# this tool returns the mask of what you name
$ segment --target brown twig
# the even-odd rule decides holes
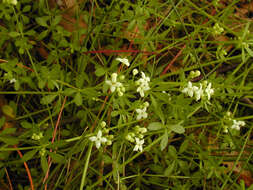
[[[57,131],[60,121],[64,106],[66,102],[67,96],[64,97],[66,98],[64,98],[62,106],[59,114],[58,117],[55,128],[54,129],[53,136],[51,142],[53,145],[56,135]],[[47,179],[49,175],[50,168],[52,163],[52,160],[50,156],[48,158],[48,168],[45,176],[43,180],[43,185]],[[47,184],[45,184],[45,188],[43,189],[47,189]],[[50,152],[52,152],[52,149],[50,149]]]
[[[34,190],[34,187],[32,177],[28,166],[26,162],[24,162],[24,164],[28,177],[30,182],[31,190]],[[17,151],[21,159],[23,157],[22,152],[21,154],[20,150],[17,149]],[[12,147],[17,148],[17,146],[15,145]]]
[[[10,189],[11,190],[13,190],[13,187],[9,176],[8,172],[6,168],[4,168],[8,181]]]
[[[166,73],[169,69],[174,63],[177,59],[182,53],[185,48],[186,48],[186,43],[177,54],[172,60],[166,67],[163,71],[161,75],[167,74]]]

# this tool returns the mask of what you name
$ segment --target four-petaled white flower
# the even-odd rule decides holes
[[[137,88],[137,92],[139,92],[141,97],[144,97],[144,92],[150,89],[149,85],[150,79],[149,77],[146,77],[144,72],[141,72],[142,78],[140,78],[137,82],[136,80],[136,84],[140,87]]]
[[[128,67],[130,66],[130,64],[127,58],[116,58],[117,61],[119,61]]]
[[[136,111],[138,115],[137,116],[137,120],[139,120],[143,118],[145,118],[143,119],[147,118],[148,115],[146,111],[148,109],[145,107],[142,109],[136,109]]]
[[[102,132],[100,129],[97,134],[97,136],[93,136],[88,139],[91,140],[93,142],[95,142],[97,150],[98,149],[99,149],[101,145],[101,143],[103,143],[107,142],[107,138],[103,137],[102,136]]]
[[[192,85],[192,84],[189,80],[187,87],[182,90],[182,92],[186,94],[191,97],[193,97],[194,93],[198,88],[199,87],[193,86]]]
[[[133,150],[136,151],[140,150],[138,151],[142,152],[143,151],[143,147],[142,147],[144,143],[144,139],[140,140],[139,138],[135,138],[136,142],[136,144]]]
[[[109,86],[110,84],[110,88],[111,92],[113,92],[117,89],[124,89],[122,83],[118,82],[117,81],[117,75],[118,77],[117,73],[113,73],[111,76],[111,80],[107,80],[105,81]]]
[[[244,126],[245,124],[245,122],[243,121],[239,121],[233,120],[233,126],[232,124],[231,129],[233,129],[240,130],[240,126]]]

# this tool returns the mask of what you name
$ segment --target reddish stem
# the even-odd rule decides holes
[[[138,50],[134,50],[128,49],[130,50],[102,50],[88,51],[83,53],[85,54],[89,54],[104,53],[137,53],[152,54],[158,54],[155,52],[144,51]]]
[[[34,72],[34,70],[26,66],[19,63],[17,63],[17,65],[23,68],[25,68],[32,72]]]
[[[186,48],[186,44],[185,44],[173,59],[166,67],[163,71],[161,75],[167,74],[166,73],[176,60],[182,53],[185,48]]]
[[[13,190],[13,187],[9,176],[8,172],[6,168],[5,169],[4,167],[7,178],[8,182],[9,182],[10,190]]]
[[[26,162],[24,162],[24,164],[28,177],[30,182],[31,190],[34,190],[34,187],[31,174],[28,166]],[[17,151],[21,159],[23,157],[22,153],[17,149]],[[16,144],[15,146],[14,144],[14,148],[17,148]]]
[[[63,103],[61,107],[60,113],[59,113],[55,128],[54,129],[53,136],[51,142],[53,145],[56,135],[57,131],[60,121],[64,106],[66,102],[67,97],[66,95],[63,101]],[[49,175],[49,171],[51,166],[52,160],[50,156],[48,158],[48,168],[45,176],[43,180],[43,182],[44,184],[47,179]],[[45,184],[45,189],[47,189],[47,184]],[[50,149],[50,152],[52,152],[52,149]]]

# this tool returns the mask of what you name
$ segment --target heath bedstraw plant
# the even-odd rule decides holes
[[[246,189],[252,189],[252,163],[251,146],[252,127],[249,122],[253,119],[252,112],[252,56],[252,24],[250,20],[250,10],[244,8],[250,6],[250,1],[231,0],[227,1],[199,1],[195,0],[169,1],[81,1],[59,0],[55,1],[3,0],[0,4],[0,132],[0,171],[1,185],[12,184],[14,189],[103,189],[107,190],[146,189]]]

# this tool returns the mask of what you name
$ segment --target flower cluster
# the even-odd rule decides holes
[[[231,129],[235,129],[239,131],[240,130],[240,126],[245,126],[245,123],[246,122],[242,121],[233,120],[233,125],[232,123]]]
[[[211,85],[213,84],[206,82],[208,81],[204,81],[203,84],[201,82],[198,88],[198,86],[193,86],[191,82],[189,80],[187,87],[186,87],[181,91],[191,97],[195,96],[196,101],[197,101],[204,97],[207,97],[208,100],[210,100],[212,95],[214,94],[214,89],[211,88]]]
[[[117,91],[119,96],[123,96],[124,92],[125,92],[125,88],[122,83],[117,81],[118,74],[117,73],[113,73],[111,76],[111,80],[107,80],[105,81],[107,85],[108,84],[110,87],[110,89],[112,93],[116,90]]]
[[[215,35],[220,35],[224,30],[222,27],[221,28],[217,22],[213,27],[213,31]]]
[[[143,118],[144,119],[146,119],[148,115],[146,111],[147,111],[147,106],[148,108],[149,104],[148,102],[144,102],[144,104],[140,107],[142,108],[138,108],[136,109],[137,115],[137,120],[139,120]]]
[[[40,155],[43,156],[45,155],[46,151],[45,147],[44,149],[43,147],[39,152]]]
[[[144,92],[150,89],[149,85],[150,79],[148,76],[147,78],[144,72],[141,72],[141,76],[142,76],[137,82],[136,80],[136,85],[138,85],[137,92],[139,92],[141,97],[144,97]]]
[[[232,118],[232,114],[231,112],[227,112],[225,116],[224,117],[224,123],[225,121],[226,125],[224,125],[224,133],[228,133],[228,128],[233,129],[239,131],[240,131],[241,126],[245,126],[245,122],[244,121],[240,121],[233,119]]]
[[[34,140],[41,140],[39,139],[43,138],[43,133],[41,131],[39,134],[33,133],[32,137],[30,137]]]
[[[88,139],[91,140],[93,142],[95,142],[97,150],[98,149],[99,149],[101,145],[102,144],[111,145],[112,143],[113,135],[109,135],[109,131],[106,127],[106,124],[103,120],[100,125],[102,129],[103,130],[102,131],[101,130],[98,131],[97,136],[93,136]],[[105,135],[103,137],[103,134],[104,133]],[[104,132],[102,133],[102,132],[103,131]]]
[[[136,144],[133,150],[135,151],[139,151],[142,152],[143,148],[144,140],[144,136],[143,134],[147,132],[147,129],[143,127],[141,127],[138,125],[135,127],[133,132],[129,132],[126,137],[127,140],[131,142]]]

